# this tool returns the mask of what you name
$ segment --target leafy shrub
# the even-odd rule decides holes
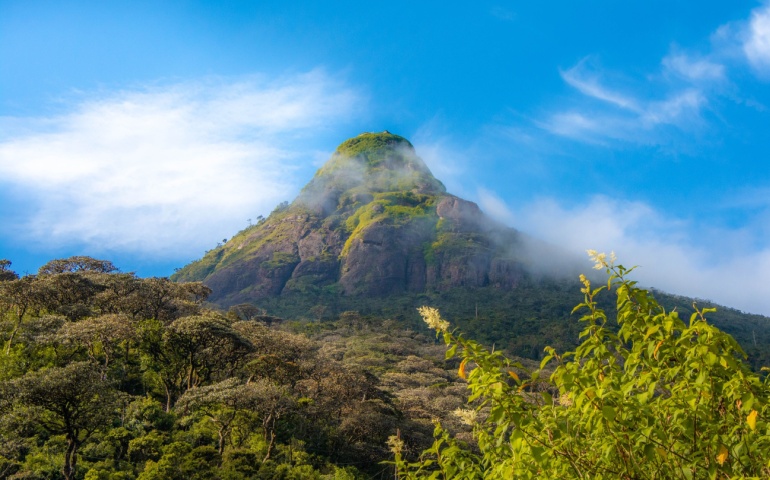
[[[574,351],[561,354],[549,347],[539,369],[530,373],[498,352],[492,352],[452,331],[434,308],[421,308],[424,319],[448,345],[447,358],[462,357],[458,374],[467,379],[473,408],[457,410],[458,417],[471,426],[479,449],[474,451],[437,423],[434,444],[413,464],[403,458],[403,440],[393,436],[389,441],[400,478],[725,478],[770,476],[770,425],[767,421],[770,384],[745,364],[745,354],[733,338],[708,323],[705,316],[713,309],[696,310],[686,324],[675,311],[667,311],[647,292],[625,277],[632,271],[601,254],[589,250],[598,270],[607,270],[608,284],[595,289],[582,274],[584,301],[574,309],[583,312],[582,342]],[[597,305],[596,295],[605,290],[616,293],[618,327],[610,328],[608,317]]]

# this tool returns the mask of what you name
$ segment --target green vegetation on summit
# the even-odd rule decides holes
[[[434,178],[422,160],[417,157],[411,143],[404,138],[387,132],[381,133],[365,133],[344,142],[337,148],[332,157],[317,173],[315,177],[303,191],[301,197],[318,186],[338,188],[345,190],[352,188],[370,192],[407,191],[416,188],[422,191],[436,194],[445,193],[444,185]]]

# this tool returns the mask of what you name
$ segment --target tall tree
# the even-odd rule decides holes
[[[222,316],[211,313],[207,315],[183,317],[170,324],[164,334],[164,340],[168,348],[178,357],[183,360],[186,372],[186,391],[209,379],[214,371],[214,367],[219,367],[224,374],[229,376],[253,349],[252,344],[243,336],[231,327],[227,320]]]
[[[200,313],[200,305],[212,291],[200,282],[180,283],[172,282],[168,278],[152,277],[142,280],[136,295],[141,301],[141,308],[139,312],[143,318],[154,318],[162,321],[167,324],[178,318],[185,316],[196,315]]]
[[[125,347],[126,343],[136,339],[137,335],[128,315],[112,314],[89,318],[76,322],[66,322],[59,330],[55,336],[56,341],[84,350],[92,362],[101,364],[105,376],[112,362]]]
[[[8,404],[22,416],[26,422],[39,426],[53,434],[65,436],[66,448],[62,473],[67,480],[75,479],[79,447],[98,429],[108,427],[115,416],[118,396],[108,381],[104,380],[98,368],[89,362],[76,362],[61,368],[51,368],[28,374],[0,385],[0,391]]]
[[[235,372],[247,359],[254,347],[245,336],[233,329],[225,317],[212,313],[203,315],[191,316],[176,319],[167,326],[157,319],[149,319],[141,322],[139,329],[141,338],[140,349],[142,350],[146,371],[162,385],[166,399],[166,411],[170,411],[176,398],[183,393],[212,379],[219,380],[232,376]]]
[[[12,262],[6,259],[0,259],[0,281],[4,281],[13,280],[19,278],[17,273],[10,269]]]
[[[264,436],[270,450],[275,438],[274,428],[276,423],[295,403],[287,391],[270,382],[260,381],[240,384],[235,377],[215,384],[189,390],[178,400],[175,409],[185,414],[196,414],[205,416],[216,426],[218,435],[218,450],[221,455],[224,451],[226,443],[236,423],[248,423],[249,417],[255,417],[262,426]]]
[[[26,276],[19,279],[5,281],[0,283],[0,318],[5,318],[5,321],[10,324],[10,331],[5,339],[6,345],[5,354],[9,356],[14,341],[21,327],[23,321],[29,310],[33,308],[38,301],[39,291],[38,286],[33,276]]]
[[[115,272],[119,269],[111,262],[106,260],[101,260],[86,256],[73,256],[66,259],[57,259],[50,261],[38,269],[38,275],[47,275],[61,273],[91,272],[94,273],[110,273]]]

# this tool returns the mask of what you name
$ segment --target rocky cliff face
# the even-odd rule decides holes
[[[462,286],[512,288],[522,279],[525,259],[520,246],[520,233],[490,221],[475,204],[446,193],[443,184],[434,177],[406,139],[384,132],[362,134],[343,143],[292,203],[278,208],[265,220],[239,233],[226,243],[180,270],[172,278],[182,281],[201,280],[214,290],[210,300],[225,306],[295,292],[334,291],[344,295],[381,295],[442,290]]]

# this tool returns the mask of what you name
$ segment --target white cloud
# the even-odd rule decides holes
[[[647,105],[646,110],[640,118],[644,123],[651,127],[658,125],[676,125],[684,129],[695,126],[702,121],[700,113],[704,106],[708,105],[708,100],[704,92],[696,88],[691,88],[677,92],[664,100],[651,102]]]
[[[480,188],[477,193],[478,201],[479,205],[483,208],[484,212],[493,219],[503,224],[512,226],[516,225],[516,217],[501,198],[491,191],[483,188]]]
[[[662,60],[662,64],[667,71],[687,80],[694,81],[721,81],[726,79],[726,68],[724,65],[708,59],[693,57],[684,53],[679,52],[668,55]]]
[[[470,164],[468,157],[464,150],[454,143],[448,135],[441,133],[438,119],[434,119],[425,124],[413,134],[411,140],[417,153],[430,169],[433,175],[444,183],[448,191],[454,194],[463,195],[467,190],[467,175],[466,166]]]
[[[623,109],[632,111],[639,112],[640,108],[637,104],[637,100],[607,87],[600,82],[600,76],[598,72],[592,69],[587,68],[586,63],[588,58],[582,60],[575,66],[565,71],[560,71],[561,76],[564,81],[585,95],[607,102]]]
[[[665,70],[677,73],[676,80],[668,79],[666,75],[659,75],[655,82],[637,82],[636,91],[648,90],[651,85],[658,90],[652,95],[633,94],[620,91],[618,87],[608,86],[607,74],[595,66],[596,62],[589,58],[584,59],[572,68],[560,72],[564,81],[582,95],[574,99],[574,106],[553,111],[534,123],[538,126],[553,134],[587,143],[606,144],[610,141],[619,141],[640,144],[664,144],[670,137],[667,132],[690,131],[704,126],[703,112],[709,105],[709,96],[715,85],[724,81],[724,71],[719,64],[702,59],[697,60],[681,54],[665,57],[662,63]],[[625,90],[635,90],[627,86]]]
[[[604,112],[585,112],[578,110],[569,110],[552,113],[547,119],[535,121],[535,125],[553,134],[577,140],[581,142],[599,145],[605,145],[607,140],[624,140],[630,138],[629,130],[634,131],[635,123],[622,115],[608,115]],[[640,142],[642,137],[636,135],[633,140]]]
[[[755,313],[770,314],[770,299],[765,292],[770,281],[770,251],[767,247],[755,248],[755,239],[765,235],[766,214],[759,215],[753,221],[742,228],[734,230],[701,226],[691,221],[671,217],[642,202],[632,202],[597,196],[585,203],[568,205],[552,198],[543,198],[517,208],[510,208],[490,191],[479,197],[482,209],[502,220],[516,220],[514,227],[553,244],[558,245],[577,255],[583,255],[588,248],[608,252],[615,250],[621,263],[641,266],[632,276],[644,285],[672,293],[710,300],[732,307]]]
[[[717,28],[711,36],[711,47],[701,52],[688,51],[673,45],[670,52],[661,59],[661,69],[636,80],[601,68],[596,58],[589,55],[569,69],[559,71],[565,83],[581,94],[572,97],[572,105],[561,107],[543,115],[536,124],[550,133],[589,143],[604,143],[602,139],[644,144],[664,144],[672,139],[671,133],[701,131],[709,125],[706,115],[720,96],[752,108],[765,109],[754,100],[740,98],[738,87],[730,79],[730,70],[748,63],[759,77],[770,80],[770,0],[752,11],[748,19],[725,23]]]
[[[600,124],[594,119],[589,118],[580,112],[560,112],[553,115],[548,123],[547,127],[554,133],[566,136],[579,136],[586,132],[595,132],[600,128]]]
[[[752,11],[751,17],[744,31],[744,37],[743,50],[749,62],[761,75],[765,76],[770,75],[770,2]]]
[[[280,201],[290,200],[298,188],[292,175],[300,162],[307,163],[317,150],[308,145],[330,126],[349,120],[360,95],[342,82],[319,70],[306,74],[272,80],[259,77],[232,79],[217,78],[108,94],[80,100],[70,112],[50,118],[25,119],[3,118],[0,123],[14,126],[0,137],[0,182],[15,191],[24,191],[24,198],[18,199],[30,209],[26,224],[1,226],[4,235],[50,247],[65,244],[85,245],[97,251],[130,251],[148,255],[178,258],[197,254],[226,235],[246,226],[247,219],[268,211]]]

